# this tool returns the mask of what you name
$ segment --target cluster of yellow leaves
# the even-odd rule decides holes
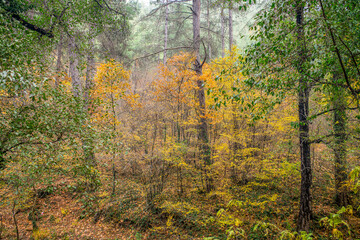
[[[156,101],[159,102],[165,103],[166,105],[172,113],[171,118],[181,126],[194,127],[198,124],[199,118],[197,109],[199,108],[199,104],[197,95],[198,85],[198,80],[202,80],[206,86],[212,86],[216,84],[214,78],[213,70],[208,64],[204,64],[202,70],[202,75],[198,76],[193,69],[194,57],[191,53],[181,53],[169,59],[166,65],[160,65],[159,68],[157,78],[152,85],[153,92],[152,93]],[[204,115],[200,116],[203,118],[207,118],[210,124],[215,123],[219,116],[218,116],[217,112],[211,109],[207,108]],[[192,113],[189,115],[190,108]],[[207,99],[207,105],[210,103]]]
[[[130,71],[126,70],[122,64],[113,60],[111,60],[105,63],[101,63],[97,68],[96,74],[94,78],[95,85],[94,89],[92,93],[93,98],[99,100],[100,104],[99,108],[94,114],[96,121],[101,122],[107,119],[109,115],[117,105],[119,100],[123,100],[133,108],[140,107],[140,105],[137,100],[140,97],[136,94],[131,93],[131,88],[129,80],[130,76]],[[115,121],[119,121],[113,116],[112,119]]]
[[[189,53],[180,53],[182,54],[176,55],[168,60],[167,65],[159,65],[158,79],[153,83],[154,92],[153,93],[157,101],[170,101],[171,104],[184,103],[193,105],[195,103],[191,101],[191,96],[189,96],[194,89],[196,89],[196,83],[194,79],[196,75],[192,68],[192,64],[195,58]]]
[[[112,97],[118,99],[123,96],[126,91],[130,89],[129,79],[130,77],[130,71],[125,70],[122,64],[113,60],[109,61],[98,66],[96,74],[94,79],[96,86],[94,89],[94,96],[100,97],[104,100]]]

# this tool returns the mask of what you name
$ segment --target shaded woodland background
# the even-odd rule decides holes
[[[360,7],[358,0],[265,0],[259,1],[167,0],[148,3],[131,1],[99,0],[0,0],[0,239],[309,239],[360,239],[359,152]]]

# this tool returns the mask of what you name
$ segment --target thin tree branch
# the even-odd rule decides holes
[[[360,76],[360,71],[358,67],[357,63],[355,59],[355,57],[353,53],[350,49],[345,43],[339,35],[338,37],[341,42],[349,52],[352,60],[353,61],[356,68],[359,76]]]
[[[308,120],[311,120],[316,118],[317,117],[330,112],[337,110],[337,108],[333,108],[331,109],[325,110],[319,113],[313,115],[309,117],[308,116]],[[345,108],[345,110],[355,110],[359,109],[356,107],[352,108],[348,107],[350,108]]]
[[[140,59],[149,57],[160,53],[166,51],[171,50],[186,49],[192,49],[192,47],[188,47],[184,46],[183,47],[179,47],[171,48],[163,49],[161,50],[147,55],[133,59],[131,62],[133,62]]]
[[[343,73],[348,87],[356,99],[357,97],[358,99],[357,95],[358,91],[355,91],[352,87],[344,65],[343,62],[339,49],[337,45],[335,37],[331,27],[330,26],[327,20],[326,14],[323,5],[322,0],[319,0],[320,5],[321,9],[325,24],[330,34],[333,44],[335,48],[335,52],[339,61]]]
[[[4,154],[19,146],[24,145],[41,145],[51,143],[55,143],[61,141],[63,136],[64,132],[61,132],[59,136],[53,141],[52,141],[46,143],[42,142],[38,142],[24,141],[18,143],[6,149],[1,151],[2,154]]]
[[[308,144],[319,143],[330,143],[324,140],[325,139],[329,137],[334,136],[336,135],[333,133],[331,134],[329,134],[313,140],[308,142],[310,143]]]

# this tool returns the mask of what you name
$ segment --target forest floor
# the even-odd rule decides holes
[[[146,193],[141,187],[140,181],[135,177],[131,178],[130,169],[120,170],[122,166],[116,166],[119,171],[115,194],[112,195],[111,169],[99,166],[102,185],[95,192],[85,191],[87,185],[80,185],[73,179],[60,179],[52,185],[52,191],[41,194],[46,188],[37,187],[37,198],[31,189],[28,193],[21,193],[24,199],[16,199],[16,218],[20,239],[49,240],[88,240],[153,239],[157,240],[182,239],[229,239],[226,233],[233,228],[240,235],[243,230],[245,237],[238,238],[251,240],[270,239],[280,239],[281,232],[287,231],[294,232],[296,228],[296,222],[298,211],[299,194],[298,190],[299,174],[295,164],[291,165],[273,162],[259,175],[250,179],[247,183],[229,187],[218,184],[217,189],[209,194],[201,193],[191,187],[190,181],[184,181],[184,187],[189,186],[181,196],[176,194],[177,185],[169,184],[176,182],[176,179],[169,179],[168,185],[154,202],[156,206],[155,211],[149,211],[146,202]],[[314,164],[313,205],[314,218],[312,231],[315,239],[331,239],[332,228],[327,228],[320,223],[320,219],[328,217],[337,212],[339,208],[334,206],[332,197],[334,190],[330,185],[331,177],[327,174],[329,166]],[[0,178],[0,239],[9,240],[16,239],[16,229],[13,216],[14,189],[7,186],[7,180]],[[347,223],[351,230],[349,235],[346,225],[342,224],[338,227],[344,234],[343,239],[360,239],[360,219],[358,214],[339,216]],[[38,230],[34,232],[30,214],[36,208],[36,222]],[[254,227],[259,223],[270,223],[262,229]],[[33,200],[37,199],[36,207]],[[221,182],[220,177],[216,182]]]
[[[140,235],[135,230],[131,230],[131,228],[118,226],[110,222],[99,221],[95,223],[93,218],[86,218],[80,219],[81,213],[82,211],[81,204],[67,193],[48,196],[39,200],[38,206],[39,215],[37,223],[39,230],[33,234],[32,222],[29,219],[29,211],[24,210],[17,210],[16,219],[18,223],[18,227],[20,239],[76,239],[83,240],[122,239],[137,239]],[[12,239],[16,239],[16,230],[12,213],[12,205],[4,208],[0,209],[0,239],[4,239],[8,240]]]

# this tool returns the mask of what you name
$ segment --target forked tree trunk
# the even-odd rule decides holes
[[[308,119],[309,109],[309,97],[310,89],[304,74],[304,64],[306,56],[305,55],[304,26],[304,10],[301,0],[297,0],[296,13],[297,37],[297,41],[299,46],[298,53],[297,69],[299,73],[298,105],[299,123],[299,136],[301,160],[301,180],[300,201],[298,221],[298,225],[297,227],[299,231],[309,231],[312,212],[311,201],[312,170],[311,167],[310,147],[309,134],[309,123]]]
[[[194,64],[195,71],[198,77],[197,84],[198,87],[197,94],[199,105],[199,122],[200,120],[198,137],[200,144],[200,151],[201,157],[205,165],[205,173],[206,191],[209,192],[213,189],[212,177],[208,175],[207,166],[211,165],[210,151],[208,133],[208,127],[207,120],[205,116],[205,99],[204,82],[199,78],[202,74],[202,67],[200,59],[200,52],[199,54],[200,46],[200,22],[201,0],[193,0],[193,41],[194,51],[196,58]]]

